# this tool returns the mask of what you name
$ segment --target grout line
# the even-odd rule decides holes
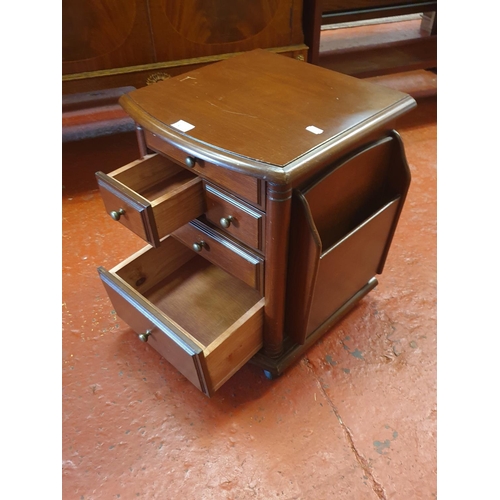
[[[320,377],[319,378],[313,369],[312,365],[307,357],[304,357],[303,363],[315,378],[319,386],[321,391],[339,422],[343,430],[350,447],[355,456],[356,460],[362,468],[372,484],[372,488],[373,490],[380,500],[387,500],[383,487],[374,477],[371,471],[371,468],[368,462],[358,451],[355,446],[352,434],[348,427],[344,423],[338,410],[329,396],[326,391],[323,383]]]

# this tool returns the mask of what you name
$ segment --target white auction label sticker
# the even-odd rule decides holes
[[[307,127],[306,126],[306,130],[315,134],[318,135],[324,132],[325,131],[321,129],[312,125]]]
[[[181,131],[182,132],[186,132],[195,128],[195,126],[183,120],[180,120],[172,124],[171,125],[171,126]]]

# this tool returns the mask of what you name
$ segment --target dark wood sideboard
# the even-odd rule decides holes
[[[135,0],[124,2],[117,0],[62,0],[62,49],[63,95],[129,86],[138,88],[229,57],[240,52],[261,48],[299,58],[308,58],[302,30],[302,0],[233,0],[229,2],[214,2],[205,0]]]
[[[394,129],[398,118],[415,106],[415,101],[406,94],[263,50],[255,50],[128,93],[119,102],[136,123],[142,158],[113,172],[96,174],[106,210],[116,222],[145,240],[147,246],[110,270],[99,268],[99,273],[116,312],[142,340],[160,353],[205,394],[212,395],[248,360],[263,368],[269,377],[278,376],[378,284],[376,276],[382,272],[410,183],[410,174],[400,137]]]

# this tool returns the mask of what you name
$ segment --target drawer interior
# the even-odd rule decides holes
[[[179,227],[202,214],[205,210],[202,182],[197,175],[174,163],[161,155],[152,154],[122,167],[107,175],[97,171],[96,176],[106,210],[112,218],[154,246],[159,246],[161,239]]]
[[[201,347],[206,348],[218,338],[261,299],[259,292],[208,261],[172,238],[167,238],[159,248],[149,248],[113,271],[156,307],[162,314],[179,327]]]
[[[156,154],[149,156],[145,159],[114,171],[109,175],[146,199],[151,201],[156,200],[168,194],[185,185],[186,181],[197,178],[195,174],[176,164],[161,155]]]
[[[108,272],[100,267],[101,278],[118,315],[141,336],[148,332],[148,343],[183,374],[197,387],[208,395],[212,395],[245,363],[263,347],[264,299],[258,291],[208,261],[172,237],[166,236],[157,247],[146,247]]]
[[[203,347],[207,347],[219,337],[248,310],[260,300],[260,296],[252,289],[200,256],[195,255],[192,259],[161,282],[145,293],[145,297],[174,322],[180,325],[192,335]]]

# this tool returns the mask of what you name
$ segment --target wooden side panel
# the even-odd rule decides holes
[[[333,314],[371,279],[382,271],[410,181],[409,173],[399,137],[395,133],[367,146],[351,155],[310,186],[294,193],[291,235],[289,277],[287,288],[287,331],[296,343],[304,344],[307,337]]]
[[[156,154],[150,154],[141,159],[137,160],[110,173],[109,175],[138,193],[142,193],[154,189],[155,186],[165,181],[183,171],[182,167],[170,161],[162,155]]]
[[[320,47],[322,12],[322,0],[303,0],[303,19],[304,41],[308,48],[307,61],[312,64],[318,64]]]
[[[307,201],[301,193],[295,192],[292,207],[292,214],[293,228],[291,232],[286,305],[287,303],[286,330],[289,336],[298,344],[304,344],[306,336],[306,331],[316,278],[321,251],[321,241],[315,227],[314,222],[311,218]]]
[[[398,207],[399,198],[391,202],[339,242],[322,254],[320,258],[316,282],[307,325],[306,336],[310,335],[338,309],[365,285],[372,278],[376,275],[379,264],[382,258]]]
[[[395,141],[391,159],[392,169],[392,173],[390,179],[390,191],[400,193],[400,202],[386,246],[385,250],[377,270],[378,275],[382,273],[389,250],[399,221],[400,215],[404,205],[411,181],[411,173],[407,161],[402,140],[395,130],[391,134]]]
[[[204,352],[206,365],[207,381],[210,393],[214,392],[238,370],[255,354],[262,348],[263,342],[263,315],[265,299],[262,299],[236,322],[218,339],[206,348]]]
[[[316,227],[321,239],[323,249],[328,248],[397,195],[391,180],[394,171],[392,159],[392,153],[395,142],[390,136],[364,149],[359,153],[352,156],[335,168],[304,193]]]
[[[111,272],[117,275],[141,294],[145,294],[150,289],[162,281],[188,261],[195,255],[182,244],[172,237],[166,237],[161,243],[159,247],[153,247],[147,246],[137,252],[111,270]]]
[[[196,177],[183,185],[166,196],[153,207],[157,229],[160,239],[170,234],[181,226],[202,215],[205,210],[205,204],[202,179]]]

